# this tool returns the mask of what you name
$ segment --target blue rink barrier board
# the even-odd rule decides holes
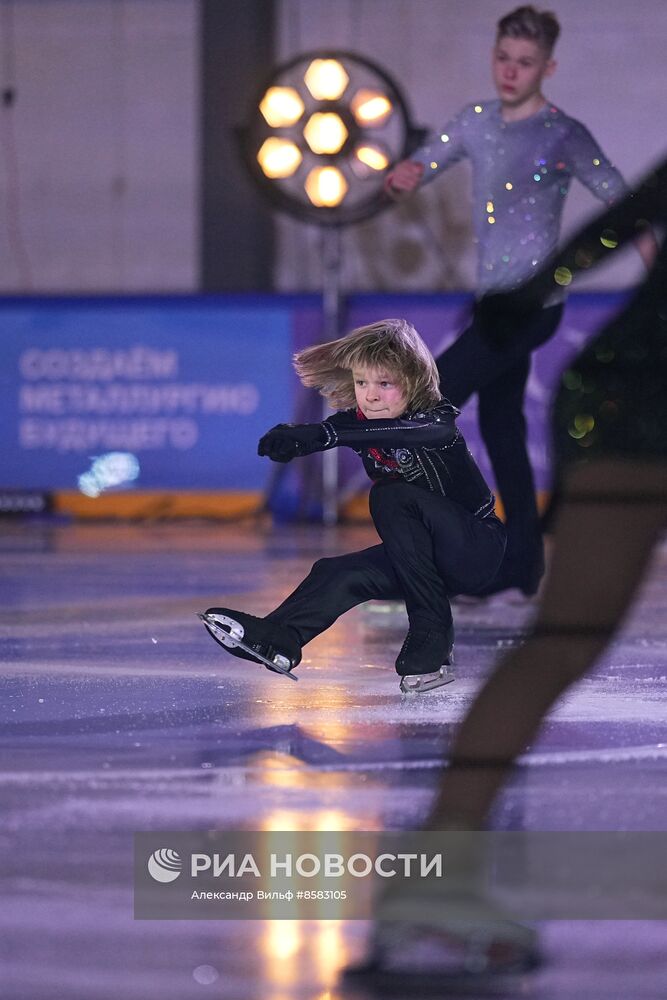
[[[53,491],[75,491],[95,460],[112,452],[136,458],[138,475],[114,489],[133,491],[166,491],[259,492],[267,487],[271,464],[256,455],[257,440],[272,424],[293,419],[299,386],[291,367],[291,353],[322,337],[321,303],[318,295],[227,295],[96,298],[0,298],[0,331],[4,356],[0,379],[0,444],[3,456],[0,488]],[[570,296],[559,333],[536,353],[526,395],[528,442],[538,490],[548,489],[550,480],[548,407],[566,363],[624,302],[626,293],[584,294]],[[413,322],[435,354],[450,343],[467,322],[472,297],[460,294],[351,295],[346,302],[345,330],[389,316],[404,316]],[[459,422],[470,448],[490,482],[494,480],[477,427],[475,398],[464,409]],[[360,478],[358,460],[342,448],[341,485]]]
[[[3,456],[0,485],[9,488],[73,490],[98,456],[118,452],[136,457],[139,472],[128,485],[134,490],[262,490],[269,474],[268,462],[256,456],[257,441],[266,428],[289,416],[291,396],[292,307],[278,298],[265,302],[226,302],[220,298],[166,298],[5,300],[0,307],[0,323],[3,357],[0,399],[0,444]]]

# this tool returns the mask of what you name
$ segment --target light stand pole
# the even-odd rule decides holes
[[[324,340],[329,341],[339,338],[341,332],[342,299],[341,292],[341,226],[331,226],[322,229],[322,295]],[[327,527],[338,522],[338,452],[334,447],[322,453],[322,520]],[[328,416],[329,408],[325,400],[323,406],[323,417]]]

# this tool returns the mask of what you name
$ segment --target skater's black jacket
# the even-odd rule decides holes
[[[326,436],[321,446],[323,451],[338,446],[349,446],[360,455],[369,477],[374,481],[399,478],[454,500],[477,517],[493,515],[495,499],[476,464],[455,421],[459,411],[454,405],[444,400],[429,411],[409,413],[398,419],[367,420],[355,409],[340,411],[327,418],[321,425]]]

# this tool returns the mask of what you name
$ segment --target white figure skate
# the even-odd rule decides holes
[[[198,615],[213,638],[232,653],[237,648],[245,653],[247,658],[264,665],[269,669],[297,681],[298,677],[290,671],[294,665],[287,657],[279,653],[275,653],[272,659],[267,657],[244,641],[245,630],[241,622],[227,615],[217,612],[208,611]]]

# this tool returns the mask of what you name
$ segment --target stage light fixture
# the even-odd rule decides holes
[[[343,51],[322,51],[302,54],[275,69],[259,91],[249,123],[239,130],[246,164],[257,182],[275,206],[303,220],[323,226],[343,226],[369,218],[389,203],[383,192],[384,175],[391,164],[410,154],[425,134],[411,123],[407,105],[396,83],[383,69],[364,57]]]

